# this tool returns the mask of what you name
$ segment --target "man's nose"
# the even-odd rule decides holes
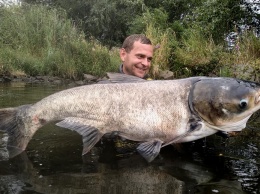
[[[142,65],[147,66],[148,66],[150,62],[149,61],[147,58],[144,58],[142,61]]]

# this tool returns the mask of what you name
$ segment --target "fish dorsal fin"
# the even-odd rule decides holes
[[[108,76],[110,82],[113,83],[124,83],[143,82],[148,81],[141,78],[135,76],[123,74],[124,73],[107,73],[107,77]]]
[[[145,142],[140,144],[137,148],[138,153],[144,157],[148,162],[150,162],[155,159],[158,155],[160,151],[162,143],[163,142],[156,140],[152,140],[154,141]]]
[[[80,118],[79,118],[69,117],[71,118],[67,118],[58,123],[56,123],[57,126],[69,129],[73,131],[75,131],[81,135],[82,135],[83,145],[83,150],[82,155],[83,155],[90,151],[91,148],[100,140],[103,135],[98,129],[92,126],[86,125],[87,121],[84,122],[84,119]]]

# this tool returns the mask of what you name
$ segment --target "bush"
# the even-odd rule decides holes
[[[185,69],[187,73],[183,72],[178,73],[181,74],[185,73],[187,76],[196,75],[203,75],[214,72],[219,63],[222,48],[224,47],[216,45],[211,37],[204,34],[197,28],[191,28],[186,30],[183,34],[178,46],[175,49],[174,53],[175,59],[174,57],[174,62],[180,66],[179,69]]]
[[[222,64],[227,64],[228,67],[229,65],[229,74],[230,76],[244,79],[252,79],[256,81],[260,81],[259,73],[260,71],[260,39],[255,36],[253,32],[249,31],[239,36],[239,38],[237,39],[235,47],[229,52],[223,52],[222,55],[220,62]]]
[[[94,75],[103,75],[107,69],[112,70],[117,68],[118,64],[111,64],[109,51],[106,47],[102,47],[97,41],[93,40],[86,41],[84,33],[80,30],[80,26],[75,26],[72,21],[68,19],[65,11],[61,9],[55,9],[42,6],[27,6],[17,7],[16,6],[0,9],[0,17],[1,21],[0,26],[0,64],[5,67],[1,68],[2,73],[16,70],[23,71],[29,75],[54,75],[66,78],[72,78],[77,79],[83,76],[83,73],[90,73]]]

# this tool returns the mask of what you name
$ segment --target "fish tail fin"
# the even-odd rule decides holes
[[[24,112],[32,105],[23,105],[25,106],[21,106],[12,108],[8,108],[0,109],[0,131],[1,131],[8,134],[7,147],[9,158],[16,157],[14,156],[18,155],[24,151],[33,134],[27,132],[25,127],[24,120],[21,118],[20,113]],[[1,140],[0,138],[0,143],[5,140],[4,139],[3,137]]]

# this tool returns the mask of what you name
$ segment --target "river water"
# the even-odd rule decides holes
[[[215,135],[193,142],[163,148],[159,156],[152,162],[148,164],[141,156],[134,152],[129,152],[124,154],[116,152],[113,140],[102,140],[85,156],[81,157],[82,144],[80,135],[69,130],[60,128],[51,123],[37,131],[24,153],[8,161],[4,156],[6,151],[4,145],[5,134],[0,133],[0,193],[91,193],[117,194],[126,193],[160,193],[164,194],[187,193],[219,193],[224,194],[237,193],[260,193],[260,187],[260,124],[259,114],[255,114],[254,119],[250,120],[247,128],[235,136],[227,139]],[[33,103],[48,95],[69,87],[62,85],[27,84],[15,82],[7,84],[0,83],[0,108],[11,107]]]

